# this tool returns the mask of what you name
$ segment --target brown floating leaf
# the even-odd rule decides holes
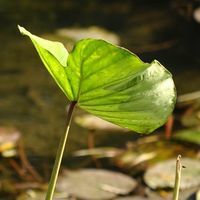
[[[64,171],[63,173],[59,178],[57,188],[58,191],[68,191],[69,194],[81,199],[92,200],[104,200],[111,199],[117,196],[122,194],[123,195],[127,194],[133,190],[136,186],[136,181],[130,177],[121,173],[109,171],[108,170],[92,169],[82,169],[84,170],[72,171]]]
[[[174,159],[170,160],[169,160],[159,163],[152,167],[148,169],[144,176],[144,179],[147,185],[153,189],[162,188],[166,188],[168,187],[173,188],[174,186],[174,181],[175,163]],[[194,187],[200,185],[200,161],[198,160],[193,159],[189,158],[183,158],[182,161],[183,166],[187,167],[183,169],[182,172],[181,182],[180,189],[184,189]]]

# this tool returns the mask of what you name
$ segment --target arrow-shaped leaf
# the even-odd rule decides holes
[[[37,36],[32,34],[24,28],[19,26],[18,27],[19,29],[22,34],[27,36],[30,37],[30,38],[34,45],[39,55],[45,66],[56,82],[68,98],[70,99],[70,95],[68,91],[69,91],[67,77],[65,73],[64,66],[65,68],[67,64],[68,52],[67,50],[62,43],[46,40]]]
[[[65,50],[57,51],[54,45],[50,46],[51,42],[40,38],[33,35],[21,28],[22,33],[29,36],[37,49],[45,65],[60,87],[71,101],[77,101],[78,106],[87,111],[106,120],[114,123],[126,128],[142,133],[148,133],[163,125],[173,110],[176,98],[175,86],[170,73],[157,61],[153,61],[151,64],[142,62],[136,55],[123,48],[115,46],[102,40],[88,39],[82,40],[77,43],[72,51],[67,58],[67,64],[65,65],[61,62],[60,57]]]

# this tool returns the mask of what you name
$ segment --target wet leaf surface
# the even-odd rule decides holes
[[[92,200],[104,200],[113,198],[120,194],[124,195],[127,194],[133,190],[136,186],[136,181],[130,177],[126,175],[116,172],[106,170],[90,169],[82,169],[84,170],[72,171],[64,171],[62,175],[59,178],[57,188],[58,191],[68,191],[69,194],[81,199]]]

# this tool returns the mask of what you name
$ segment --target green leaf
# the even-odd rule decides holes
[[[163,125],[173,110],[176,99],[175,87],[170,73],[157,61],[153,61],[151,64],[142,62],[136,55],[125,49],[113,45],[102,40],[89,39],[85,39],[78,42],[68,57],[66,66],[62,66],[65,73],[61,73],[55,76],[54,71],[54,64],[50,63],[46,67],[50,69],[52,75],[60,85],[62,89],[71,101],[77,101],[78,106],[87,111],[101,118],[113,123],[140,133],[148,133]],[[41,48],[40,40],[37,40],[38,43],[36,48]]]
[[[142,133],[147,133],[152,131],[164,124],[174,107],[176,96],[174,84],[170,73],[157,61],[155,61],[150,64],[142,62],[137,56],[122,48],[110,44],[101,40],[88,39],[78,42],[68,58],[66,73],[69,78],[73,92],[74,100],[78,101],[79,107],[101,118],[129,129]]]
[[[55,42],[43,39],[28,32],[25,28],[18,26],[19,29],[22,34],[27,36],[30,38],[34,45],[39,55],[45,66],[54,79],[61,89],[69,99],[71,99],[70,92],[70,88],[68,83],[66,74],[64,68],[67,64],[68,52],[62,43],[58,42]]]

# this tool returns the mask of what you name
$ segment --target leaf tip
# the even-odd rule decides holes
[[[24,28],[19,25],[17,25],[18,28],[21,34],[22,33],[23,35],[24,29]]]
[[[17,26],[19,30],[22,35],[29,35],[29,33],[25,28],[20,26],[19,24],[18,26]]]
[[[152,62],[152,64],[156,64],[160,66],[162,66],[162,65],[158,60],[154,59]]]

